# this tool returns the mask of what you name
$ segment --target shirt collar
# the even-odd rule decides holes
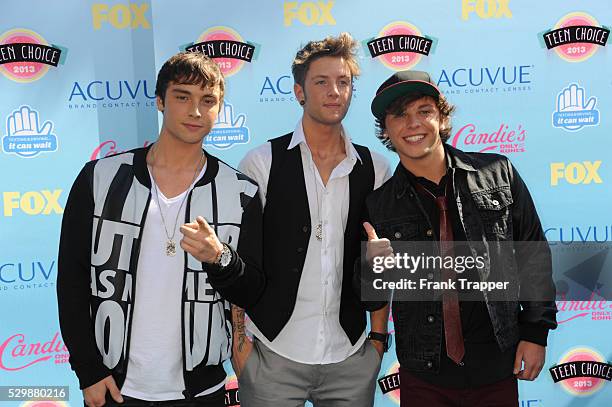
[[[305,136],[301,118],[297,124],[294,131],[290,142],[287,148],[289,150],[302,143],[303,143],[310,153],[310,149],[305,139]],[[350,135],[345,130],[343,126],[342,128],[341,136],[344,142],[345,146],[345,150],[348,158],[352,161],[358,160],[363,163],[361,158],[351,141]]]
[[[418,182],[417,177],[407,169],[399,162],[395,172],[394,177],[396,177],[395,190],[396,198],[401,198],[406,192],[409,187],[409,185]],[[446,170],[445,176],[448,176],[452,169],[457,168],[463,168],[467,165],[462,162],[457,162],[455,155],[458,150],[454,149],[450,149],[448,145],[444,143],[445,154],[446,158]],[[473,168],[468,164],[469,168]]]

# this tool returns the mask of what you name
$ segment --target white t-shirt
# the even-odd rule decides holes
[[[152,194],[143,231],[134,294],[134,309],[131,332],[127,376],[121,390],[121,394],[143,400],[156,401],[184,399],[183,391],[185,387],[183,371],[181,324],[182,291],[184,271],[184,252],[179,243],[183,236],[179,229],[184,222],[186,202],[181,204],[187,193],[193,188],[193,184],[181,194],[172,198],[167,198],[158,190],[159,202],[170,236],[176,220],[174,240],[176,244],[176,256],[168,256],[164,253],[167,239],[155,194],[156,184],[151,175]],[[197,395],[209,394],[224,386],[224,381]],[[207,165],[205,164],[196,180],[202,178]]]

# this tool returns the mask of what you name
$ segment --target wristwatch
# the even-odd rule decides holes
[[[222,244],[223,248],[217,259],[216,258],[215,264],[221,267],[222,268],[227,267],[230,263],[232,259],[232,253],[228,246],[226,244]]]
[[[391,342],[391,336],[387,333],[381,333],[372,331],[368,334],[367,339],[369,340],[373,340],[378,341],[383,343],[383,348],[384,352],[387,352],[390,346]]]

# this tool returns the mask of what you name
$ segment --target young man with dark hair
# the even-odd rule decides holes
[[[179,53],[168,60],[159,72],[156,90],[158,110],[164,114],[159,138],[153,145],[87,163],[74,182],[65,209],[60,240],[57,287],[60,325],[64,341],[70,352],[70,362],[78,377],[86,405],[96,407],[106,405],[147,406],[154,402],[185,406],[224,406],[225,373],[221,363],[231,355],[232,334],[229,301],[245,308],[257,301],[265,282],[261,266],[261,209],[256,183],[202,149],[202,140],[211,130],[223,101],[224,79],[216,63],[200,53]]]
[[[253,344],[245,337],[244,328],[235,333],[233,360],[239,379],[241,404],[246,407],[299,406],[310,400],[316,406],[372,406],[376,379],[387,337],[387,310],[371,313],[371,340],[366,339],[366,312],[352,288],[353,263],[359,254],[364,197],[388,177],[388,164],[381,156],[351,142],[342,124],[352,98],[353,80],[360,74],[355,55],[356,43],[347,33],[338,36],[310,42],[297,53],[292,68],[295,82],[294,92],[304,112],[294,131],[281,137],[273,139],[248,153],[238,168],[257,181],[264,208],[264,268],[269,281],[259,302],[247,311],[249,318],[247,328],[255,337]],[[235,309],[235,320],[244,321],[244,311]]]
[[[483,267],[470,267],[461,277],[467,281],[479,282],[507,280],[519,284],[521,292],[509,290],[496,295],[478,290],[464,293],[450,283],[438,299],[400,301],[397,289],[394,294],[393,311],[397,355],[400,363],[401,400],[402,406],[518,406],[517,379],[535,380],[544,364],[548,330],[556,328],[554,293],[551,271],[550,252],[534,205],[526,186],[508,159],[502,155],[463,152],[445,143],[451,132],[450,116],[454,109],[445,99],[427,73],[416,71],[396,72],[380,86],[372,103],[372,111],[379,129],[378,136],[390,149],[399,155],[400,163],[391,179],[367,197],[366,206],[370,223],[363,224],[368,234],[367,259],[392,255],[400,246],[392,247],[391,241],[412,241],[428,247],[437,255],[481,257]],[[429,281],[457,281],[456,272],[444,265],[441,270],[420,274]],[[388,303],[370,303],[372,310]]]

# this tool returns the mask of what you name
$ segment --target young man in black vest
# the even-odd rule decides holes
[[[417,247],[451,259],[471,257],[473,266],[466,270],[449,268],[416,270],[416,280],[455,282],[435,300],[430,296],[420,300],[395,290],[393,308],[396,349],[400,364],[401,406],[457,406],[516,407],[518,403],[517,379],[535,380],[544,364],[548,330],[556,328],[554,293],[550,253],[534,204],[526,186],[508,159],[502,155],[464,152],[445,144],[451,132],[450,115],[454,109],[441,94],[427,73],[416,71],[396,72],[380,86],[372,103],[372,108],[383,144],[399,155],[400,163],[391,179],[367,197],[366,206],[370,223],[363,224],[369,237],[367,259],[388,256],[392,251],[390,240],[420,242]],[[462,290],[458,277],[469,282],[512,282],[505,291]],[[396,257],[401,249],[395,242]],[[396,267],[388,273],[401,272]],[[372,281],[370,276],[361,282]]]
[[[225,374],[223,363],[231,354],[230,301],[245,307],[255,302],[263,290],[265,280],[261,265],[261,204],[253,181],[202,149],[202,140],[210,132],[223,102],[224,78],[217,64],[201,53],[179,53],[165,62],[159,73],[156,87],[157,107],[163,114],[163,123],[158,139],[153,145],[87,163],[73,184],[63,216],[58,262],[57,294],[61,332],[70,354],[70,363],[78,378],[86,406],[93,407],[122,405],[129,407],[157,405],[191,407],[200,406],[221,407],[225,405]]]
[[[351,102],[353,81],[360,72],[355,58],[356,42],[344,32],[339,37],[310,42],[298,52],[292,66],[295,94],[304,112],[293,132],[270,141],[248,153],[238,167],[257,182],[264,207],[264,267],[268,282],[260,301],[246,311],[250,319],[246,328],[255,335],[253,345],[246,339],[244,329],[240,329],[234,342],[234,365],[239,377],[241,404],[246,407],[295,406],[310,400],[316,406],[369,406],[373,404],[375,382],[387,337],[387,310],[382,310],[371,314],[371,341],[366,336],[366,313],[352,287],[353,264],[359,253],[364,199],[369,192],[381,185],[388,176],[388,164],[381,156],[352,143],[342,123]],[[239,329],[244,321],[244,313],[238,309],[233,313]]]

